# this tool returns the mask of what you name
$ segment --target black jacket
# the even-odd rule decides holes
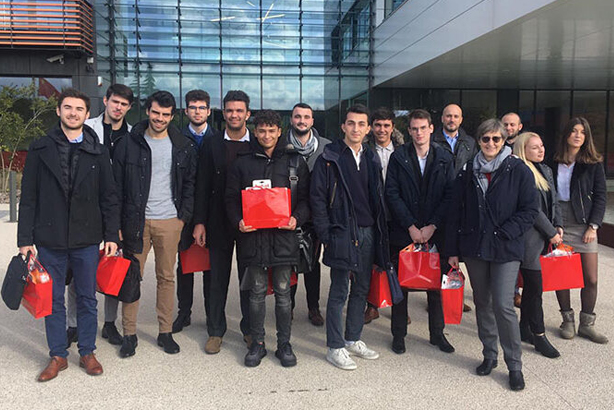
[[[152,172],[151,157],[151,150],[144,137],[145,132],[148,126],[148,119],[134,126],[129,136],[121,140],[115,148],[113,163],[113,169],[120,197],[121,211],[121,225],[124,249],[130,253],[141,253],[143,244],[142,237],[145,221],[145,211],[149,195]],[[177,211],[177,217],[188,224],[192,218],[194,201],[194,186],[197,157],[196,150],[192,141],[181,134],[179,130],[170,125],[168,132],[172,145],[172,157],[171,180],[172,198]]]
[[[206,241],[207,247],[228,247],[237,233],[237,226],[231,225],[228,219],[225,201],[226,182],[228,169],[226,157],[226,147],[224,143],[224,131],[221,131],[204,141],[200,149],[195,196],[194,224],[204,224],[206,228]],[[252,147],[256,144],[254,136],[250,132],[250,143]]]
[[[190,223],[186,223],[182,231],[179,246],[179,251],[183,251],[187,249],[194,243],[193,232],[194,225],[193,221],[188,222]],[[192,141],[194,149],[196,150],[197,158],[200,151],[200,147],[196,139],[192,133],[187,124],[183,129],[183,135],[191,141]],[[208,125],[201,144],[204,144],[204,141],[208,139],[217,133],[217,130]]]
[[[485,195],[484,196],[473,171],[473,161],[469,161],[455,180],[448,227],[446,234],[446,255],[478,258],[487,261],[500,263],[514,261],[522,261],[524,256],[524,233],[532,227],[538,211],[534,176],[526,165],[518,158],[511,155],[504,159],[497,171],[493,175]]]
[[[273,188],[282,187],[290,188],[290,179],[289,166],[292,156],[298,163],[297,173],[298,179],[296,197],[296,203],[291,203],[292,215],[297,221],[297,228],[310,219],[309,200],[309,171],[306,163],[300,154],[293,149],[287,151],[285,141],[280,139],[270,159],[259,144],[254,144],[254,152],[238,157],[231,168],[228,175],[225,197],[226,206],[230,223],[237,229],[243,216],[242,207],[242,190],[252,186],[253,180],[270,179]],[[299,246],[297,237],[294,231],[275,229],[259,229],[254,232],[239,234],[237,250],[239,263],[248,266],[256,266],[267,267],[283,265],[297,265],[299,260]]]
[[[461,128],[458,129],[458,140],[455,145],[454,152],[452,150],[443,133],[442,128],[438,128],[432,135],[432,141],[437,143],[453,155],[454,159],[454,171],[456,175],[469,160],[473,159],[479,150],[475,138],[469,135]]]
[[[328,267],[353,271],[366,268],[360,266],[360,259],[358,243],[358,226],[354,208],[348,186],[341,171],[339,158],[344,149],[350,149],[343,140],[339,139],[326,146],[323,153],[317,160],[311,176],[311,207],[314,226],[318,237],[325,245],[323,261]],[[385,269],[390,261],[384,197],[384,190],[380,162],[378,156],[364,144],[364,157],[369,175],[369,190],[370,200],[374,207],[375,231],[375,263]]]
[[[412,242],[408,230],[413,224],[419,229],[433,223],[437,228],[431,242],[436,244],[442,251],[447,215],[451,201],[454,172],[453,167],[453,158],[451,154],[436,143],[432,143],[429,150],[424,175],[421,175],[414,145],[410,142],[395,150],[391,157],[388,167],[385,192],[388,208],[392,216],[392,221],[390,225],[390,244],[401,247],[406,246]]]
[[[571,177],[570,196],[570,200],[577,223],[589,225],[590,224],[602,225],[605,213],[607,200],[606,181],[603,163],[589,164],[576,163]],[[556,184],[558,175],[558,164],[554,163],[553,167],[554,179]]]
[[[119,207],[108,150],[100,144],[96,135],[90,127],[83,126],[83,141],[75,153],[73,164],[72,181],[68,181],[66,165],[62,166],[61,158],[69,148],[67,138],[59,127],[54,128],[45,136],[34,141],[30,146],[23,174],[21,196],[19,209],[18,246],[36,245],[56,249],[73,249],[98,244],[102,241],[118,243],[119,217]]]

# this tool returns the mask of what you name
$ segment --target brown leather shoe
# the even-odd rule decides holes
[[[222,341],[222,337],[214,336],[212,336],[208,338],[208,339],[205,346],[205,352],[208,354],[216,354],[220,352],[221,348]]]
[[[378,309],[375,308],[371,306],[368,306],[365,312],[364,317],[364,323],[367,324],[371,322],[373,320],[379,318],[379,314]]]
[[[324,320],[318,308],[312,308],[314,309],[310,309],[308,314],[308,318],[312,325],[317,326],[323,326],[324,324]]]
[[[92,354],[81,356],[79,363],[80,367],[85,368],[87,374],[94,376],[99,375],[103,373],[103,369],[101,364],[97,360],[94,354]]]
[[[40,373],[37,380],[40,382],[44,382],[53,379],[57,376],[60,371],[65,370],[68,366],[67,359],[57,356],[53,356],[50,361],[46,368]]]
[[[463,312],[468,312],[472,310],[472,309],[468,304],[464,303],[463,308]]]

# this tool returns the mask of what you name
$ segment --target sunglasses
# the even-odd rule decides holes
[[[491,141],[492,138],[493,143],[498,144],[503,138],[500,136],[492,136],[494,137],[486,136],[482,136],[481,138],[481,142],[486,144],[487,143]]]

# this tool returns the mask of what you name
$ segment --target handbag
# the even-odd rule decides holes
[[[436,251],[436,247],[428,245],[417,245],[413,243],[399,252],[399,285],[404,288],[424,290],[440,290],[441,282],[441,277],[439,255]]]
[[[126,303],[131,303],[140,299],[141,292],[140,291],[140,286],[142,278],[140,271],[140,264],[137,258],[132,255],[126,254],[123,256],[131,262],[117,297],[120,301]]]
[[[21,254],[14,256],[9,264],[2,284],[1,295],[3,300],[9,309],[14,310],[18,310],[23,295],[27,280],[28,274],[28,262],[30,255],[29,251],[26,257]]]

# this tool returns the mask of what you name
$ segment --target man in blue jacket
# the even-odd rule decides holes
[[[386,199],[393,221],[390,232],[391,254],[395,263],[398,263],[399,252],[411,243],[435,245],[439,251],[443,250],[444,229],[446,224],[446,214],[450,205],[454,173],[453,158],[449,152],[436,143],[430,141],[433,128],[430,114],[424,110],[418,109],[411,112],[408,119],[408,128],[412,141],[400,147],[392,154],[388,168],[386,184]],[[427,291],[429,321],[430,343],[437,346],[444,352],[451,353],[455,350],[443,334],[444,322],[440,291]],[[406,352],[404,338],[407,333],[407,293],[405,289],[403,301],[392,306],[391,328],[393,336],[392,349],[397,355]],[[444,258],[440,258],[442,272],[446,272],[450,269]]]
[[[350,354],[366,359],[377,359],[380,354],[368,348],[360,339],[364,322],[364,315],[373,262],[384,268],[388,262],[387,232],[380,161],[376,154],[363,145],[363,140],[370,129],[369,112],[365,106],[359,104],[349,108],[341,128],[345,134],[343,140],[338,140],[326,146],[323,153],[317,160],[312,173],[311,188],[311,202],[314,226],[318,237],[324,245],[323,263],[331,268],[331,284],[327,305],[326,320],[328,352],[326,358],[335,366],[345,370],[352,370],[357,367]],[[351,283],[344,336],[342,321],[342,311],[348,296],[349,281]]]

